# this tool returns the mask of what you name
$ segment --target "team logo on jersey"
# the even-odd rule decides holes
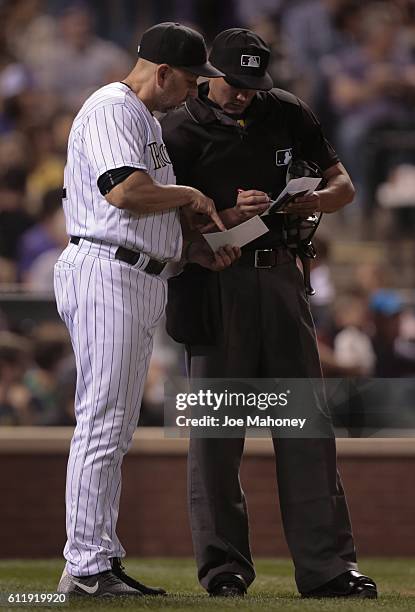
[[[292,159],[292,148],[288,148],[290,149],[277,150],[276,153],[276,165],[279,166],[285,166],[289,164]]]
[[[163,142],[160,146],[157,142],[153,142],[148,145],[150,148],[151,153],[154,164],[156,170],[171,164],[171,161],[167,152],[166,146]]]
[[[259,68],[260,66],[261,61],[260,56],[248,55],[245,54],[241,55],[241,66],[246,67],[250,67]]]

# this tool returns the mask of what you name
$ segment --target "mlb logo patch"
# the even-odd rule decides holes
[[[290,149],[278,150],[276,152],[276,165],[279,166],[285,166],[289,164],[292,159],[292,148],[288,148]]]
[[[241,66],[246,67],[252,67],[259,68],[260,66],[260,56],[246,55],[241,55]]]

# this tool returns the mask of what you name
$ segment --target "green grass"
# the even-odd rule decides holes
[[[139,560],[129,559],[126,564],[128,573],[150,584],[165,587],[169,592],[168,597],[127,600],[93,600],[89,599],[74,601],[64,606],[50,606],[46,609],[94,610],[98,608],[113,610],[169,610],[189,612],[194,610],[198,612],[233,610],[254,612],[282,610],[288,612],[298,611],[307,612],[344,612],[372,610],[410,612],[415,611],[415,559],[368,559],[360,561],[360,570],[374,578],[378,584],[380,595],[379,600],[300,600],[295,586],[291,561],[283,559],[263,559],[256,562],[257,578],[244,599],[227,600],[210,599],[196,581],[194,562],[189,559],[149,559]],[[23,592],[54,592],[63,567],[62,560],[43,560],[17,561],[0,561],[0,593]],[[29,606],[2,607],[13,611],[27,609]],[[47,606],[30,606],[45,609]]]

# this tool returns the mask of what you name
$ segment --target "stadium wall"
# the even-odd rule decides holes
[[[71,434],[71,428],[0,428],[0,523],[3,529],[0,544],[0,558],[60,557],[65,540],[64,521],[64,486],[67,456]],[[359,554],[370,556],[413,556],[415,549],[414,535],[415,499],[415,447],[413,439],[339,439],[338,444],[339,464],[349,502]],[[124,462],[119,534],[130,556],[190,556],[192,552],[186,505],[186,462],[187,440],[164,439],[162,430],[143,428],[136,433],[132,447]],[[282,531],[275,480],[275,466],[271,442],[265,439],[247,440],[242,471],[242,480],[249,507],[253,556],[288,556],[288,551]]]

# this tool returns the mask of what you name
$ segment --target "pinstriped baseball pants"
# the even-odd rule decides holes
[[[130,445],[138,420],[144,385],[152,350],[154,330],[164,311],[166,296],[166,283],[161,278],[144,273],[139,268],[114,259],[116,247],[81,240],[79,245],[70,244],[63,252],[55,266],[54,285],[58,311],[69,331],[76,359],[77,375],[75,406],[76,426],[71,444],[67,470],[66,493],[66,518],[67,542],[64,551],[68,572],[75,576],[91,575],[110,569],[110,557],[124,557],[125,552],[116,534],[121,486],[121,463]]]

